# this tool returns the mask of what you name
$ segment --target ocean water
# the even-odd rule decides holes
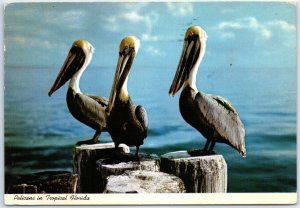
[[[215,151],[223,155],[228,165],[228,192],[296,192],[296,69],[290,68],[282,68],[272,69],[260,68],[252,69],[231,67],[226,69],[214,68],[200,68],[197,78],[198,89],[204,92],[223,96],[230,100],[238,112],[245,126],[246,132],[246,139],[247,157],[243,158],[232,148],[224,144],[216,144]],[[49,98],[47,94],[57,75],[59,67],[51,68],[5,68],[5,166],[6,186],[15,180],[16,176],[43,171],[72,171],[72,148],[77,141],[90,138],[95,134],[93,130],[74,119],[67,109],[65,96],[67,88],[67,84]],[[176,68],[172,67],[162,68],[156,67],[142,68],[133,66],[128,83],[128,90],[134,103],[143,105],[147,111],[149,119],[149,134],[140,150],[141,153],[153,153],[159,155],[172,151],[187,150],[203,147],[206,140],[194,129],[185,122],[180,115],[178,102],[180,92],[174,97],[169,97],[168,93]],[[108,97],[112,83],[115,68],[95,67],[86,70],[81,80],[81,90],[88,93]],[[104,132],[101,136],[101,142],[111,142],[110,134]],[[132,148],[133,153],[136,148]]]

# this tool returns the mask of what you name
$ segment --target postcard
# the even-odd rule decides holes
[[[43,2],[4,2],[4,119],[5,179],[4,198],[7,205],[176,205],[263,204],[297,204],[296,100],[297,96],[296,17],[295,1],[276,1],[187,1],[183,2],[163,1],[137,1]]]

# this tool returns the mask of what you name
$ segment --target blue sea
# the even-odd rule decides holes
[[[217,144],[215,148],[216,152],[223,155],[228,165],[228,192],[296,192],[296,69],[290,68],[244,68],[232,66],[225,68],[203,67],[199,69],[197,80],[198,89],[207,93],[220,95],[230,100],[238,112],[245,126],[246,132],[246,138],[247,158],[242,158],[234,149],[224,144]],[[6,185],[18,175],[28,174],[43,171],[72,171],[72,150],[75,142],[93,137],[94,131],[73,118],[69,112],[66,103],[66,97],[67,84],[49,98],[47,94],[59,71],[60,67],[46,68],[21,68],[5,67],[5,165]],[[168,91],[177,67],[132,67],[128,83],[128,90],[134,103],[143,105],[147,111],[149,119],[149,134],[139,152],[161,155],[171,151],[188,150],[203,147],[206,140],[194,129],[185,122],[181,116],[178,105],[179,93],[174,97],[168,96]],[[113,79],[115,67],[89,67],[83,75],[80,83],[82,92],[108,97]],[[109,133],[102,133],[100,142],[112,142]],[[130,149],[134,152],[135,148]]]

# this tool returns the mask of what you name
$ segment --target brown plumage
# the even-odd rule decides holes
[[[79,86],[79,81],[81,76],[83,72],[89,64],[91,60],[94,49],[92,45],[88,41],[84,40],[76,40],[73,44],[63,65],[55,81],[48,94],[50,96],[70,79],[69,86],[66,98],[68,107],[71,114],[79,121],[92,128],[96,131],[92,139],[85,141],[78,142],[77,145],[86,144],[90,144],[97,143],[101,132],[106,130],[107,124],[107,117],[105,112],[108,105],[108,99],[93,95],[88,95],[81,92]]]
[[[229,101],[220,96],[212,95],[199,91],[196,86],[196,79],[197,71],[206,49],[206,40],[207,36],[205,31],[201,28],[197,26],[192,26],[187,30],[182,55],[172,84],[170,88],[169,94],[173,95],[183,86],[182,92],[180,96],[179,105],[181,114],[184,120],[200,132],[207,140],[204,148],[204,152],[212,152],[216,142],[226,143],[235,149],[244,157],[246,156],[245,139],[245,131],[244,126],[239,117],[237,112]]]
[[[143,140],[147,137],[148,121],[147,114],[144,108],[140,105],[136,107],[132,102],[127,90],[127,85],[128,75],[134,60],[139,48],[139,41],[135,36],[130,36],[123,39],[120,44],[119,58],[112,89],[107,110],[109,116],[107,126],[108,126],[108,130],[117,148],[120,143],[128,144],[126,145],[131,146],[136,146],[136,156],[138,155],[139,147],[143,144]]]

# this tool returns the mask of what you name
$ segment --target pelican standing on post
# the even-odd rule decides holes
[[[199,66],[205,52],[207,35],[205,31],[200,26],[191,26],[187,31],[185,36],[183,49],[179,64],[173,81],[169,91],[169,95],[174,96],[180,89],[183,85],[183,89],[179,101],[180,112],[185,121],[198,130],[207,140],[203,150],[194,154],[213,154],[213,149],[216,142],[225,143],[233,147],[244,157],[246,156],[245,142],[244,138],[245,134],[245,130],[236,110],[234,108],[225,98],[218,96],[203,93],[196,88],[196,77]]]
[[[142,106],[138,105],[137,107],[134,106],[128,93],[127,87],[128,75],[134,60],[135,56],[137,55],[140,44],[140,41],[134,36],[128,36],[122,40],[120,44],[118,61],[115,74],[113,85],[111,91],[109,102],[107,109],[107,113],[109,114],[108,123],[108,130],[115,144],[116,149],[119,145],[119,144],[123,143],[129,146],[136,146],[136,151],[135,156],[138,157],[139,146],[143,144],[143,140],[147,137],[148,121],[147,114],[145,110]]]
[[[50,96],[70,79],[69,85],[66,98],[69,110],[74,117],[81,122],[88,126],[92,128],[96,131],[92,139],[78,142],[77,145],[86,144],[93,144],[97,143],[100,135],[102,131],[106,130],[106,121],[107,119],[105,111],[108,104],[108,99],[92,95],[87,95],[82,93],[79,87],[80,78],[83,72],[89,64],[92,58],[94,50],[93,46],[89,42],[85,40],[76,40],[73,44],[65,61],[55,81],[48,94]]]

